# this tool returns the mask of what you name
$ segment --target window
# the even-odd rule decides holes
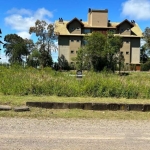
[[[79,42],[79,40],[76,41]]]
[[[80,27],[77,27],[77,30],[80,30]]]
[[[128,53],[130,52],[126,52],[126,55],[130,54]]]
[[[126,41],[126,43],[129,43],[129,41]]]
[[[71,38],[71,42],[74,42],[73,38],[72,40]]]
[[[123,55],[123,52],[122,51],[119,53]]]
[[[84,29],[84,34],[91,33],[91,30],[89,29]]]
[[[115,30],[112,29],[108,31],[111,32],[109,33],[115,34]]]
[[[71,30],[73,31],[74,29],[72,26]]]
[[[74,54],[74,50],[71,50],[71,54]]]
[[[124,30],[125,29],[121,28],[121,32],[124,32]]]

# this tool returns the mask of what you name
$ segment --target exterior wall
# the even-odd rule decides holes
[[[58,57],[61,57],[61,55],[64,55],[65,59],[68,60],[70,59],[70,50],[69,41],[69,37],[65,36],[60,36],[58,40],[58,45],[59,45],[58,49],[59,53],[58,51]]]
[[[101,32],[101,33],[106,35],[108,30],[106,29],[92,29],[92,32]]]
[[[122,51],[124,56],[125,62],[127,64],[131,63],[130,62],[130,57],[131,53],[130,50],[131,46],[131,42],[130,38],[123,38],[123,45],[121,49],[120,48],[121,53]]]
[[[131,25],[127,22],[125,22],[119,26],[119,33],[123,35],[131,35]]]
[[[91,25],[91,13],[89,11],[88,16],[88,24]]]
[[[108,25],[108,13],[106,12],[99,12],[101,11],[93,12],[93,11],[88,13],[91,13],[89,14],[89,18],[88,22],[89,22],[91,26],[92,26],[107,27]]]
[[[81,24],[77,21],[73,21],[69,26],[69,32],[72,34],[81,34]]]
[[[68,58],[71,58],[67,61],[72,62],[74,61],[71,59],[77,56],[77,52],[78,50],[81,46],[82,37],[76,36],[78,37],[71,36],[70,39],[69,44],[70,42],[69,46],[70,44],[70,52],[69,56],[71,56]]]
[[[132,38],[131,41],[131,64],[139,64],[140,62],[140,38]]]

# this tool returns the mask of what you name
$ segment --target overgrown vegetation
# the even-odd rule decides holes
[[[77,80],[75,76],[70,76],[70,74],[75,74],[75,72],[56,72],[49,68],[45,68],[40,70],[33,68],[24,68],[17,66],[12,66],[9,68],[0,66],[0,93],[7,95],[31,95],[29,94],[38,95],[52,95],[68,97],[115,97],[120,98],[118,97],[129,98],[146,98],[146,99],[150,98],[150,77],[148,73],[133,73],[126,76],[120,76],[117,74],[113,74],[105,72],[100,73],[90,72],[83,72],[85,76],[81,80]]]

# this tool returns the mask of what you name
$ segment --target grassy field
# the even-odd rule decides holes
[[[56,72],[49,68],[39,70],[32,68],[23,68],[18,66],[14,66],[10,68],[0,67],[0,105],[9,105],[13,107],[18,106],[25,105],[27,101],[33,101],[56,102],[88,102],[111,103],[126,103],[145,104],[150,103],[150,72],[133,72],[126,76],[120,76],[117,74],[112,74],[105,72],[100,73],[90,72],[83,72],[84,76],[82,80],[77,80],[76,77],[69,75],[75,75],[75,71],[67,72]],[[12,110],[8,112],[1,111],[0,114],[1,117],[19,117],[58,118],[90,118],[113,119],[150,119],[150,112],[125,112],[119,111],[115,112],[107,111],[104,112],[98,111],[72,110],[50,110],[38,108],[31,108],[31,112],[25,112],[17,113]]]
[[[50,96],[73,97],[112,97],[116,98],[139,99],[150,99],[150,73],[143,73],[139,72],[131,73],[127,76],[120,76],[117,74],[112,74],[105,72],[100,73],[90,72],[83,72],[84,76],[82,80],[77,80],[76,77],[69,75],[75,75],[75,72],[56,72],[49,68],[44,68],[46,69],[39,70],[32,68],[10,67],[12,68],[0,67],[0,93],[3,93],[5,95],[43,95]]]

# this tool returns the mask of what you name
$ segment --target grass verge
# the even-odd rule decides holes
[[[105,103],[116,103],[135,104],[150,104],[150,99],[134,99],[118,98],[103,98],[95,97],[97,98],[89,97],[66,97],[50,96],[33,96],[35,95],[21,96],[7,95],[0,94],[0,105],[5,105],[3,104],[14,106],[25,105],[27,101],[36,102],[82,102]]]
[[[102,119],[119,120],[117,119],[126,120],[150,120],[150,112],[136,112],[130,111],[132,112],[124,111],[100,111],[84,110],[74,109],[70,110],[68,109],[64,110],[60,110],[36,108],[30,108],[31,111],[27,112],[14,112],[13,110],[9,111],[0,111],[0,117],[15,117],[34,118],[42,119],[57,118],[68,118],[97,119]],[[47,96],[35,96],[31,95],[27,96],[16,96],[10,95],[6,96],[2,94],[0,94],[0,105],[9,105],[13,107],[18,106],[25,105],[27,101],[32,101],[32,102],[36,101],[41,102],[90,102],[109,103],[132,103],[139,104],[139,103],[143,104],[150,103],[150,100],[142,99],[138,99],[112,98],[96,98],[88,97],[84,98],[78,97],[67,97]]]
[[[101,119],[118,120],[150,120],[150,112],[137,112],[115,111],[101,111],[83,110],[74,109],[70,110],[69,109],[61,110],[48,109],[36,108],[31,108],[31,111],[27,112],[14,112],[13,110],[11,111],[5,112],[7,111],[0,111],[0,117],[8,117],[29,118],[47,119],[54,118],[63,118],[70,119],[68,118],[81,119]]]

